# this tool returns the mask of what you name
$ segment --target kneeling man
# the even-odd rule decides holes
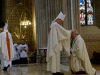
[[[84,41],[81,36],[80,36],[76,30],[73,30],[71,33],[71,37],[73,40],[72,48],[71,49],[71,54],[72,52],[71,57],[71,64],[70,62],[71,69],[73,73],[76,73],[80,71],[84,71],[89,75],[95,75],[96,71],[92,66],[89,58],[86,46]]]

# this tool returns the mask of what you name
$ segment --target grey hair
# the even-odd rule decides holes
[[[71,34],[73,33],[78,35],[78,31],[77,30],[73,30],[72,29]]]

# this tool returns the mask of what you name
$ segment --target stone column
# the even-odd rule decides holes
[[[73,18],[72,16],[73,20],[73,28],[77,30],[79,33],[80,31],[80,25],[79,12],[79,0],[71,0],[71,4],[73,12],[72,15],[73,13]]]
[[[81,25],[80,27],[79,13],[79,0],[62,0],[62,8],[64,13],[66,13],[66,17],[63,25],[65,27],[63,28],[70,29],[74,29],[78,30],[79,34],[80,33],[80,29]]]
[[[71,21],[72,29],[76,29],[80,34],[80,26],[81,28],[80,24],[79,13],[79,0],[70,0],[71,10]]]
[[[63,13],[66,14],[65,21],[64,19],[63,27],[66,29],[72,29],[71,22],[71,14],[70,7],[71,9],[70,4],[70,0],[62,0],[62,5]]]
[[[33,48],[36,49],[36,22],[35,9],[35,0],[32,0],[32,25],[33,35],[32,33],[33,37]]]

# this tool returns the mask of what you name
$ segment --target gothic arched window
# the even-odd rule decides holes
[[[80,0],[80,5],[79,3],[80,8],[79,6],[80,14],[80,24],[83,25],[93,25],[94,21],[93,8],[92,4],[92,0]]]

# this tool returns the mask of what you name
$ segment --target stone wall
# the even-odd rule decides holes
[[[83,34],[81,34],[83,38],[85,41],[87,48],[90,58],[94,57],[93,56],[93,52],[95,52],[93,51],[100,52],[100,29],[96,26],[82,26],[81,30],[82,28],[82,32],[81,33]]]

